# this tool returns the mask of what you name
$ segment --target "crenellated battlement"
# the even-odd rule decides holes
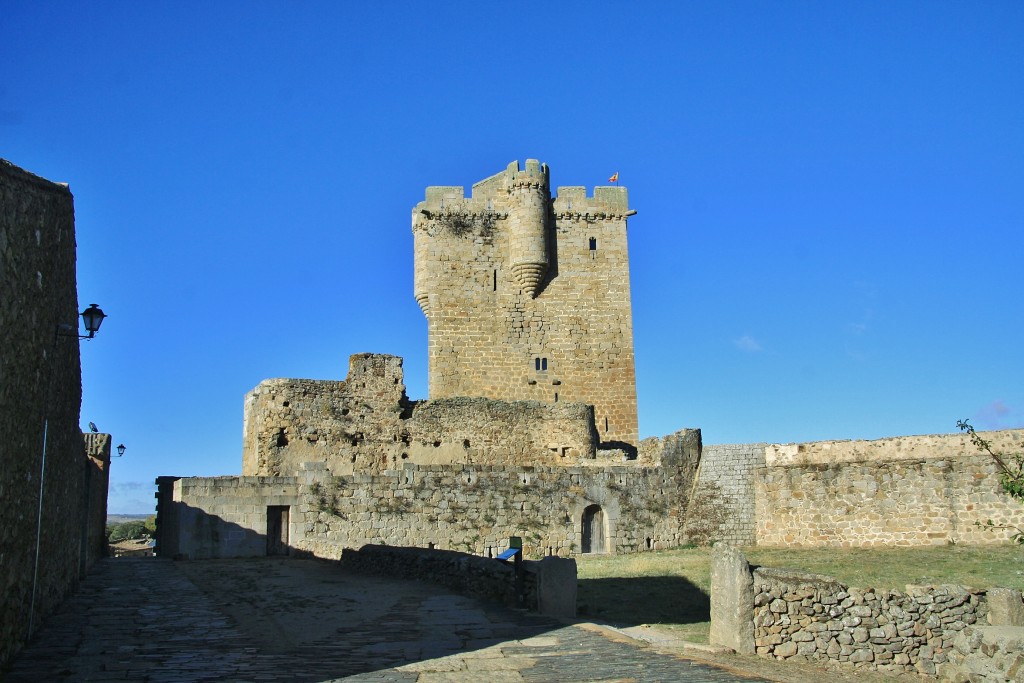
[[[546,164],[541,164],[538,160],[528,159],[523,169],[519,168],[518,160],[510,163],[506,170],[507,186],[510,191],[519,188],[531,188],[546,191],[549,187],[549,170]]]
[[[587,220],[622,220],[637,213],[629,209],[627,188],[618,186],[596,186],[592,195],[588,196],[584,186],[557,187],[557,195],[552,201],[552,206],[555,216],[560,219]]]

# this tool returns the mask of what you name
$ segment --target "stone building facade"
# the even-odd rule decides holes
[[[60,324],[77,329],[76,253],[73,197],[67,186],[47,181],[0,159],[0,427],[5,437],[0,443],[0,609],[0,668],[22,645],[34,629],[77,584],[80,576],[101,550],[95,543],[101,504],[105,515],[106,481],[109,447],[94,442],[87,457],[79,424],[82,389],[78,338],[56,334]]]
[[[627,237],[628,199],[626,187],[597,187],[589,198],[584,187],[557,187],[557,197],[551,197],[548,167],[535,160],[527,160],[523,169],[514,161],[502,172],[474,184],[468,198],[460,185],[427,187],[425,200],[415,206],[412,217],[415,261],[414,294],[428,320],[429,399],[469,396],[513,401],[576,402],[594,405],[596,426],[602,442],[636,447],[638,432]]]

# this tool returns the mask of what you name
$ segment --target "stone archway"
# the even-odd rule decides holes
[[[605,531],[605,516],[601,507],[594,503],[583,510],[581,529],[581,543],[582,553],[602,553],[607,552],[607,547]]]

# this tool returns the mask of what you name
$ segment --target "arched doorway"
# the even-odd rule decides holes
[[[585,508],[582,518],[581,543],[583,553],[600,553],[607,552],[604,525],[604,515],[600,506],[595,504]]]

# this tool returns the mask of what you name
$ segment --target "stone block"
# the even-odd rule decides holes
[[[544,558],[535,564],[537,571],[538,612],[545,615],[563,618],[574,618],[576,614],[577,592],[577,567],[575,559],[550,556]]]
[[[711,644],[729,647],[741,654],[754,654],[753,599],[753,577],[748,563],[740,550],[719,542],[713,546],[711,568],[711,624],[709,638]]]
[[[1007,588],[993,587],[987,593],[989,608],[989,623],[993,626],[1011,626],[1024,627],[1024,604],[1021,591]]]

